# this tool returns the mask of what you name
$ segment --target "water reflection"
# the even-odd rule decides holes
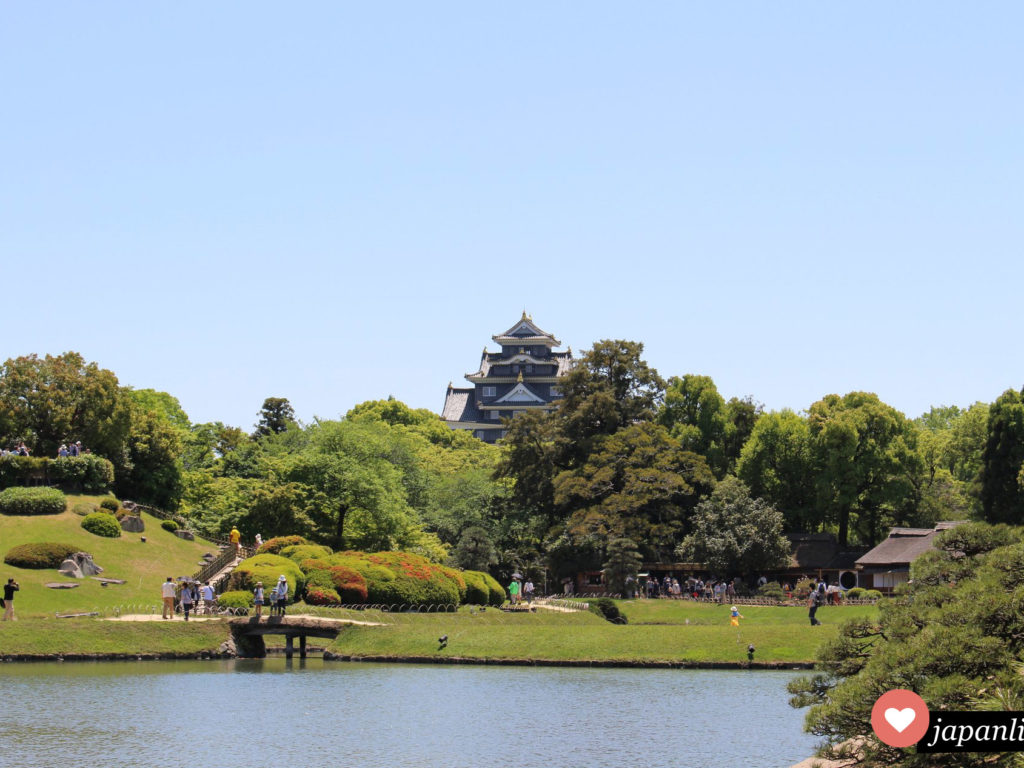
[[[0,768],[77,764],[188,767],[199,766],[357,765],[366,768],[509,766],[531,768],[627,766],[693,768],[716,766],[785,767],[811,754],[814,740],[801,733],[802,714],[787,707],[785,685],[792,673],[777,672],[584,669],[383,665],[272,658],[265,660],[16,664],[0,666],[0,692],[7,709],[0,721]]]

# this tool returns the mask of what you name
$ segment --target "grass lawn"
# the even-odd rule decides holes
[[[196,654],[203,651],[214,652],[228,636],[228,630],[222,621],[186,622],[179,620],[164,622],[122,622],[97,619],[56,619],[51,617],[22,619],[15,622],[0,622],[0,655],[42,654]]]
[[[69,510],[77,501],[97,501],[104,497],[68,496],[68,510],[59,515],[17,516],[0,515],[0,559],[15,545],[36,542],[58,542],[71,544],[92,555],[95,563],[104,568],[103,577],[124,579],[127,584],[103,586],[92,579],[73,580],[58,573],[56,569],[42,570],[16,568],[3,563],[0,567],[0,582],[5,583],[11,576],[22,585],[15,602],[17,617],[52,616],[55,612],[108,611],[118,606],[152,606],[160,604],[160,584],[169,576],[191,575],[198,570],[201,555],[207,552],[217,553],[216,547],[208,542],[188,542],[161,528],[159,519],[143,513],[146,529],[144,533],[124,533],[117,539],[99,537],[81,528],[81,517]],[[45,582],[77,581],[81,586],[68,590],[46,589]],[[146,536],[147,543],[141,543],[141,536]],[[140,612],[133,608],[125,612]]]
[[[464,607],[456,614],[382,614],[375,612],[317,610],[318,614],[384,622],[385,626],[348,626],[326,647],[334,653],[356,656],[452,656],[483,659],[520,659],[613,661],[746,662],[747,644],[756,645],[755,662],[814,662],[819,644],[835,635],[841,621],[875,614],[874,606],[820,608],[821,626],[810,627],[805,608],[743,606],[740,630],[730,626],[728,607],[679,601],[655,600],[649,601],[617,601],[631,622],[626,626],[614,625],[589,612],[565,613],[540,610],[531,614],[509,614],[490,608],[484,613]],[[438,637],[447,634],[449,641],[446,649],[438,650]]]

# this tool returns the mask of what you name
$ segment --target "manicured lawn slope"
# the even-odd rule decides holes
[[[146,529],[143,534],[125,533],[118,539],[102,538],[81,528],[82,517],[70,511],[57,515],[35,516],[0,516],[0,582],[4,583],[12,576],[22,585],[15,602],[17,615],[21,617],[51,615],[55,612],[72,612],[111,608],[121,605],[139,604],[156,605],[160,603],[160,583],[170,576],[190,575],[196,571],[202,554],[208,552],[216,553],[216,547],[206,542],[187,542],[160,528],[160,520],[143,513]],[[3,556],[15,545],[43,541],[62,542],[75,545],[93,556],[93,561],[105,569],[101,576],[126,580],[127,584],[102,587],[100,583],[88,578],[81,580],[79,588],[68,590],[52,590],[43,585],[48,582],[73,581],[54,570],[17,569],[2,562]],[[102,497],[68,496],[68,510],[79,500],[97,500]],[[141,543],[141,536],[146,536],[147,543]]]
[[[507,614],[491,609],[482,614],[463,607],[457,614],[377,614],[373,612],[350,612],[350,618],[387,622],[381,627],[348,626],[327,648],[336,654],[359,656],[453,656],[484,659],[508,659],[727,662],[745,662],[748,643],[756,645],[755,662],[813,662],[819,644],[835,635],[841,620],[875,614],[873,605],[820,610],[823,626],[809,627],[805,608],[743,607],[740,631],[729,624],[728,607],[673,601],[617,601],[631,621],[628,626],[613,625],[590,613],[559,613],[539,610],[534,614]],[[438,651],[438,636],[448,634],[448,647]]]

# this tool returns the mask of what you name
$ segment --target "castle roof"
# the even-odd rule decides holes
[[[482,355],[479,370],[465,375],[468,377],[473,376],[487,376],[494,365],[510,364],[515,362],[530,363],[538,365],[557,365],[554,376],[564,376],[572,366],[573,360],[571,350],[563,352],[551,351],[549,358],[534,358],[529,355],[515,355],[511,357],[504,357],[501,352],[489,352],[485,349]]]
[[[562,345],[552,334],[540,329],[524,311],[520,321],[503,333],[491,337],[495,342],[507,345],[519,343],[540,343],[549,346],[558,346]]]
[[[445,421],[460,422],[473,422],[482,421],[484,417],[476,406],[474,395],[475,388],[455,388],[449,385],[441,416]]]

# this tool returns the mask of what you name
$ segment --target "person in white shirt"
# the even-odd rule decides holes
[[[162,585],[163,611],[163,619],[173,619],[174,613],[175,591],[175,586],[172,577],[167,577],[167,579]]]
[[[208,615],[212,615],[215,602],[216,599],[214,590],[208,580],[200,589],[200,595],[203,601],[203,605],[204,613]]]

